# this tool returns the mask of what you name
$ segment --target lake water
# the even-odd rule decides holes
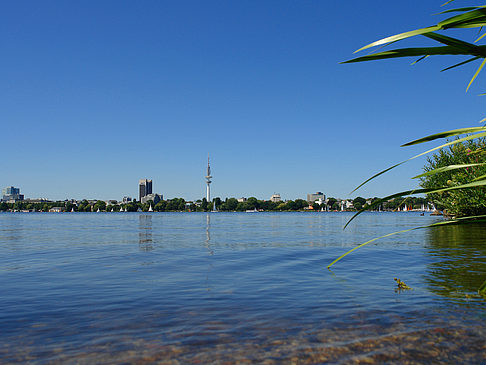
[[[345,251],[374,237],[402,229],[432,223],[441,219],[412,213],[366,213],[356,219],[346,230],[342,230],[351,213],[0,213],[0,363],[71,364],[133,363],[140,364],[218,364],[425,363],[486,363],[486,301],[474,295],[486,276],[486,226],[472,225],[418,230],[382,239],[349,255],[329,271],[325,266]],[[395,276],[406,282],[413,290],[396,290]]]

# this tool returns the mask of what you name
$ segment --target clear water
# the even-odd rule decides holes
[[[258,364],[383,363],[429,362],[434,363],[486,363],[486,301],[474,295],[486,276],[486,226],[474,225],[418,230],[383,239],[348,256],[328,271],[326,265],[347,250],[371,238],[402,229],[427,224],[442,219],[413,213],[365,213],[343,232],[342,228],[351,215],[344,213],[1,213],[0,221],[0,363],[60,364],[149,363]],[[404,281],[414,290],[396,290],[395,276]]]

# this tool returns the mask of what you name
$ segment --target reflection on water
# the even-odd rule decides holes
[[[210,213],[207,213],[206,218],[206,236],[205,245],[210,255],[213,255],[214,253],[214,252],[210,245],[211,236],[210,235],[210,224],[211,226],[210,219]]]
[[[152,214],[139,214],[139,246],[141,250],[146,251],[152,251],[154,248],[152,242]]]
[[[465,225],[451,225],[428,229],[426,245],[427,253],[433,261],[427,265],[425,280],[428,284],[432,292],[449,297],[464,297],[465,293],[476,293],[481,284],[486,280],[486,224],[467,224]]]
[[[379,363],[486,363],[484,303],[478,300],[464,311],[465,296],[447,300],[458,287],[462,293],[475,291],[485,270],[484,226],[445,227],[429,231],[421,230],[385,239],[350,255],[330,274],[324,267],[336,256],[373,237],[401,229],[434,222],[439,218],[397,213],[366,214],[345,232],[342,227],[350,215],[346,213],[216,213],[36,214],[0,215],[0,363],[65,364],[159,363],[184,364],[239,363],[267,364]],[[394,275],[408,282],[415,290],[395,294]]]

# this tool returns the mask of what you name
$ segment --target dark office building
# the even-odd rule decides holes
[[[144,197],[147,195],[152,194],[152,180],[145,179],[141,179],[139,182],[139,201],[141,201],[143,197]]]

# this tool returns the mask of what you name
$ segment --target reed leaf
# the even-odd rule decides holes
[[[438,133],[421,138],[401,145],[401,147],[404,147],[422,143],[432,141],[438,139],[446,138],[459,135],[484,131],[486,131],[486,125],[481,127],[471,127],[456,129]],[[480,123],[483,121],[486,121],[485,117]]]
[[[480,65],[476,72],[470,81],[466,89],[466,93],[467,92],[469,88],[482,69],[486,62],[486,57]]]
[[[473,164],[468,164],[452,165],[441,167],[424,173],[416,176],[411,179],[415,179],[433,175],[444,172],[458,169],[471,167],[476,166],[485,165],[486,163],[471,163]]]
[[[450,146],[459,143],[477,138],[486,137],[486,132],[482,132],[484,133],[479,133],[461,138],[455,140],[441,145],[414,156],[408,159],[394,165],[384,170],[383,170],[369,178],[355,188],[350,194],[351,194],[370,181],[383,174],[407,162],[442,148]],[[472,127],[474,128],[478,128],[485,131],[485,127]],[[404,146],[412,144],[417,144],[415,143],[411,142],[408,144],[402,145]],[[450,134],[452,135],[465,134],[463,133],[457,133],[455,134]],[[471,129],[473,128],[463,128],[463,130]],[[448,133],[453,131],[443,132],[444,133]],[[420,141],[416,143],[421,143]]]
[[[482,57],[477,56],[472,58],[471,58],[467,60],[454,65],[441,70],[441,72],[443,72],[452,69],[456,67],[461,66],[470,62],[480,59]],[[486,36],[486,33],[485,34]]]
[[[439,46],[435,47],[430,47],[408,48],[396,49],[382,52],[374,53],[368,55],[354,58],[340,63],[343,64],[361,62],[385,59],[408,57],[410,57],[440,55],[470,55],[470,52],[461,48],[454,46]],[[486,46],[474,46],[478,48],[477,53],[481,52],[482,57],[486,57]]]
[[[478,294],[484,296],[486,296],[486,281],[484,282],[483,283],[478,290]]]
[[[378,199],[373,202],[368,206],[359,210],[351,217],[345,225],[343,229],[344,229],[359,215],[365,211],[377,206],[386,201],[397,197],[413,195],[414,194],[430,194],[448,191],[460,189],[477,188],[475,187],[486,186],[486,179],[482,179],[468,183],[455,186],[451,186],[435,188],[426,188],[410,190],[400,192],[389,195],[383,198]]]
[[[328,269],[343,258],[352,252],[356,250],[380,239],[388,237],[402,233],[409,232],[415,230],[427,228],[432,228],[440,226],[456,224],[473,223],[486,222],[486,215],[479,215],[481,216],[464,217],[450,220],[446,221],[437,222],[432,224],[423,226],[415,227],[386,234],[379,237],[374,238],[363,243],[349,250],[340,256],[330,263],[327,267]],[[486,282],[479,288],[479,293],[482,294],[482,293],[486,294]]]
[[[430,32],[436,31],[441,29],[440,25],[432,26],[415,30],[409,31],[392,36],[387,37],[369,44],[353,52],[356,53],[369,48],[389,43],[408,38],[414,36]]]

